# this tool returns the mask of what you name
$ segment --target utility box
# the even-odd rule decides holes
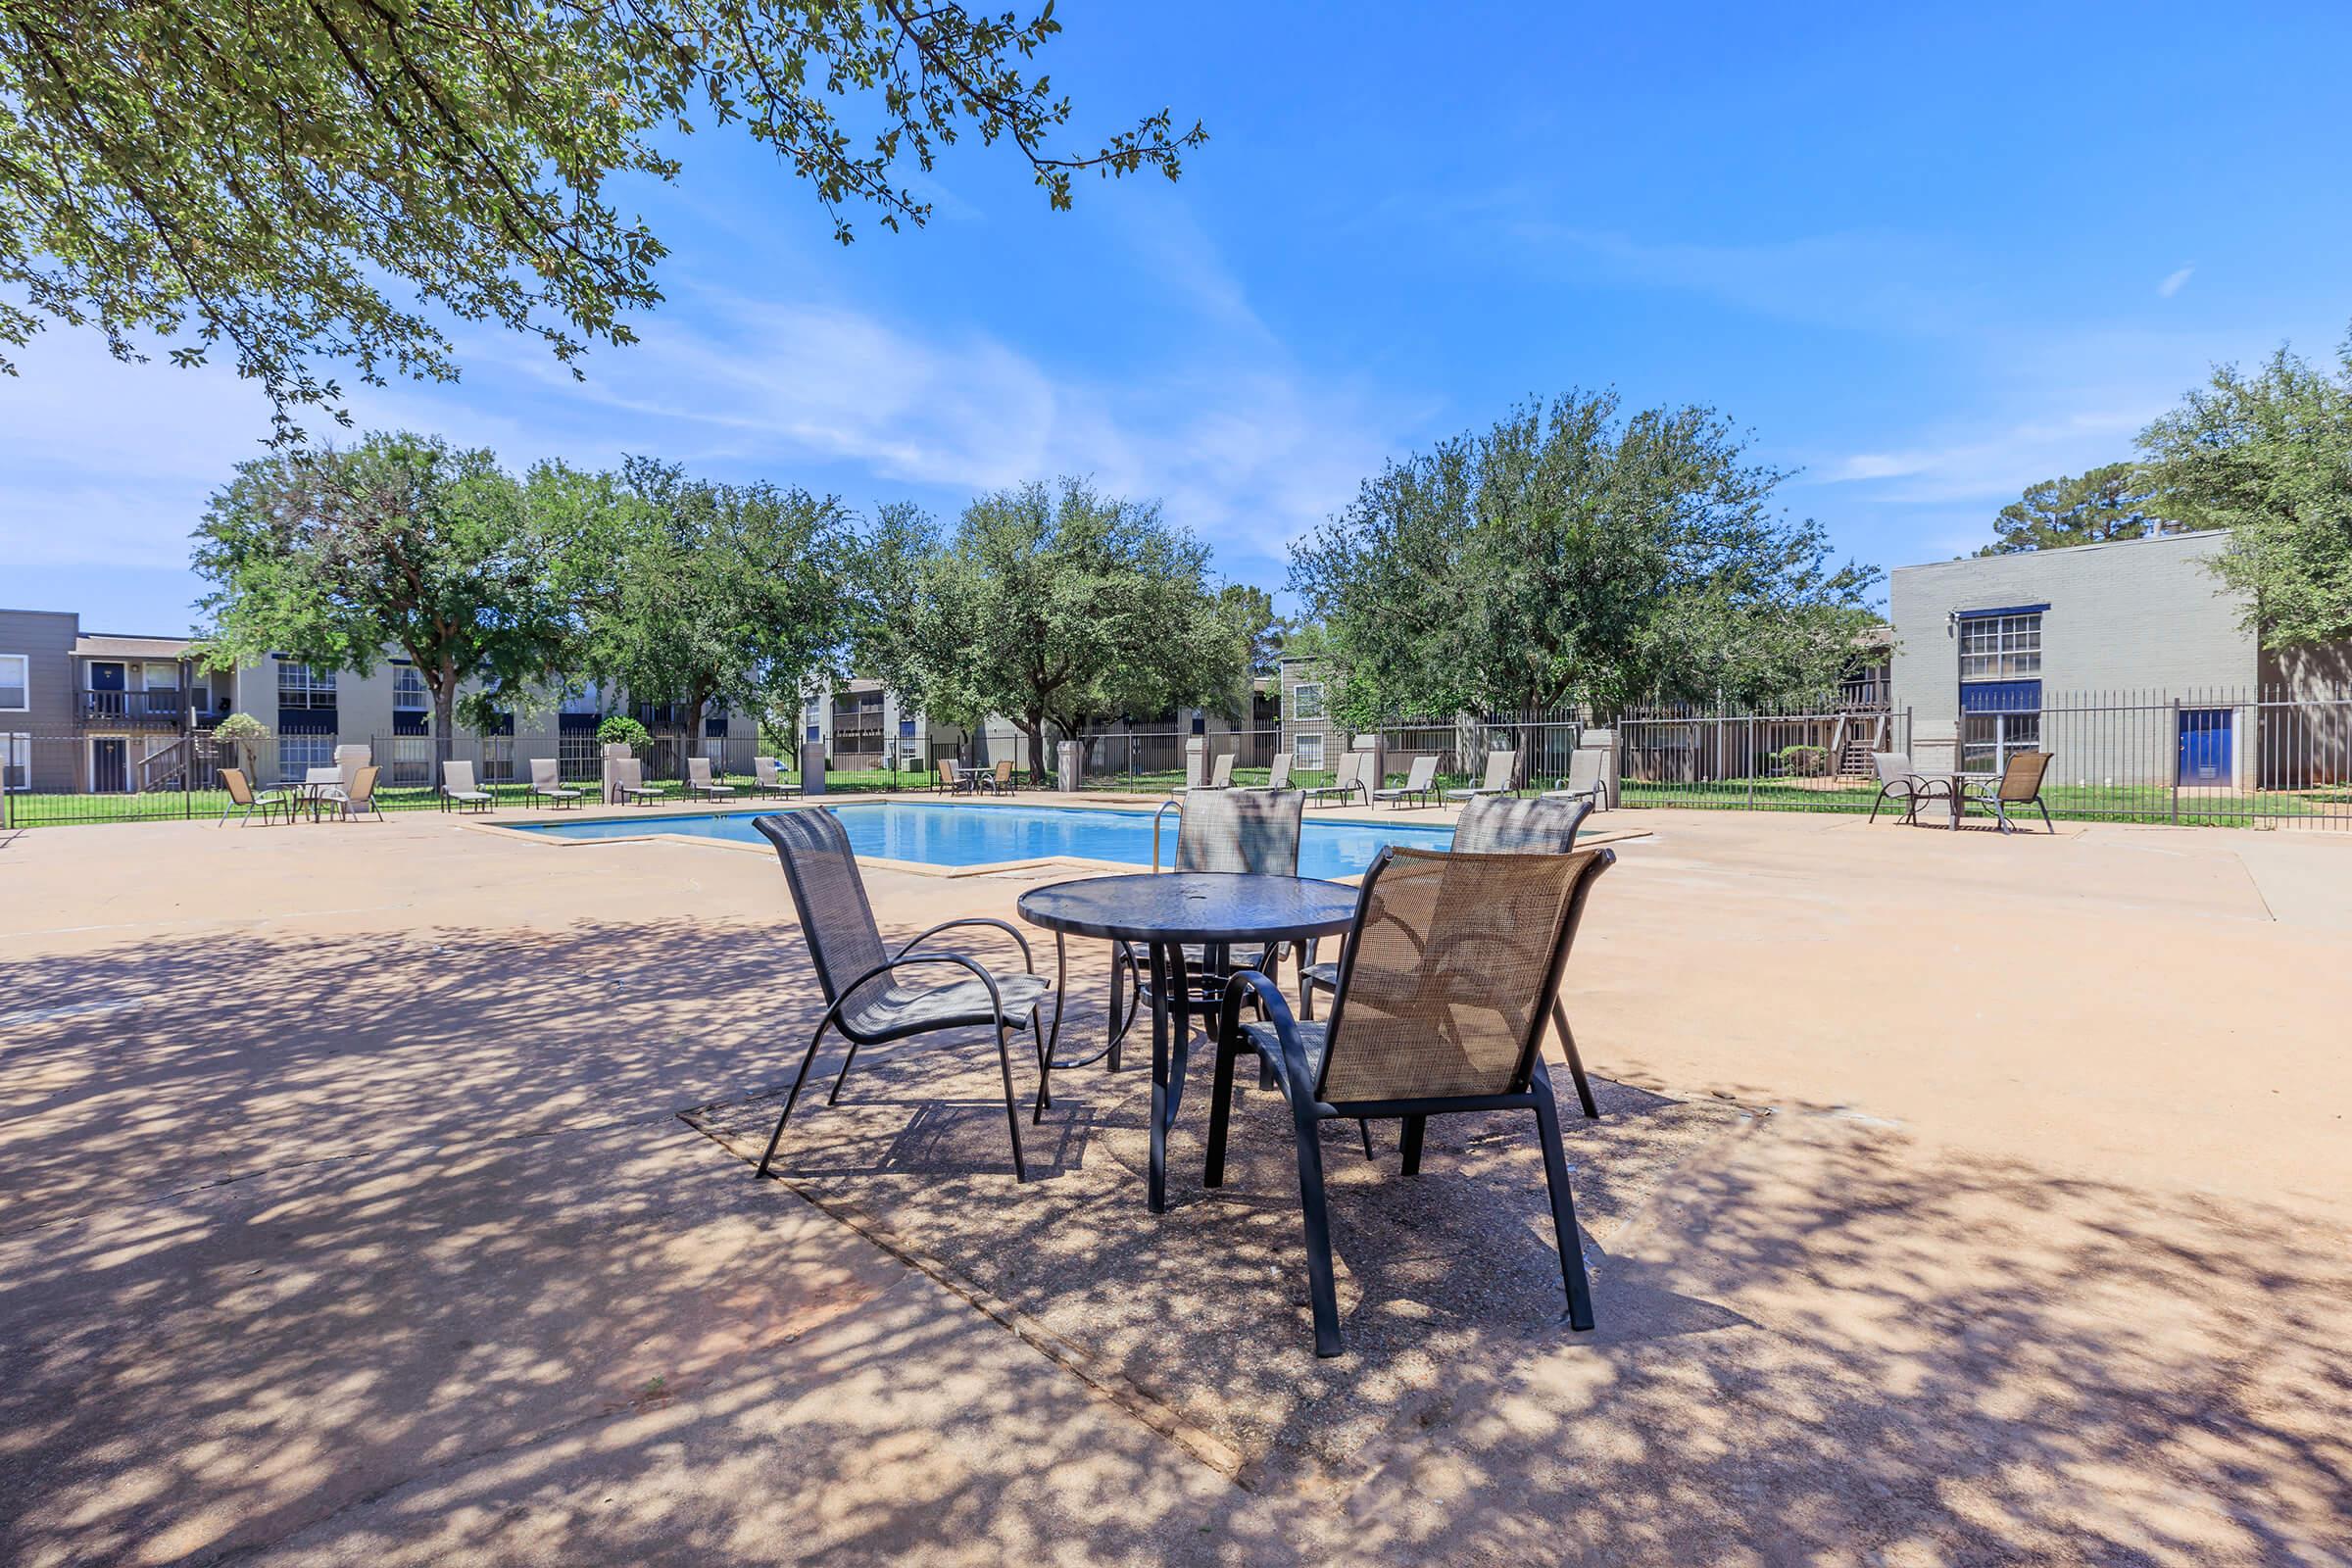
[[[1077,793],[1082,787],[1085,748],[1082,742],[1062,741],[1057,748],[1056,788],[1064,793]]]
[[[826,794],[826,746],[820,742],[805,743],[800,750],[800,766],[802,793],[806,798]]]

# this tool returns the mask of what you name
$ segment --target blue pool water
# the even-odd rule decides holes
[[[829,807],[846,826],[858,855],[947,866],[964,866],[1062,856],[1150,866],[1152,859],[1152,815],[1145,811],[890,801]],[[1449,848],[1452,829],[1385,824],[1375,820],[1342,825],[1308,820],[1302,829],[1299,873],[1323,879],[1359,874],[1384,845],[1442,850]],[[517,829],[576,840],[674,834],[765,844],[752,824],[758,810],[688,816],[536,824]],[[1162,836],[1162,864],[1172,861],[1176,817],[1170,813]]]

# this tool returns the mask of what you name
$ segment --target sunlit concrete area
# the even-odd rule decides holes
[[[1144,1204],[1148,1053],[1057,1075],[1014,1182],[992,1044],[975,1034],[869,1047],[834,1103],[804,1100],[771,1181],[752,1171],[821,1002],[773,855],[662,837],[556,847],[436,813],[259,829],[183,822],[0,835],[0,1562],[15,1564],[997,1563],[2316,1564],[2352,1556],[2352,843],[2332,834],[2078,826],[2007,837],[1821,815],[1619,809],[1594,818],[1619,859],[1593,892],[1562,990],[1602,1115],[1561,1108],[1599,1326],[1568,1330],[1535,1144],[1496,1117],[1435,1120],[1419,1177],[1401,1175],[1396,1126],[1333,1126],[1325,1147],[1347,1355],[1313,1355],[1289,1130],[1277,1096],[1245,1085],[1225,1186],[1201,1185],[1210,1051],[1195,1050],[1162,1216]],[[955,878],[868,868],[880,925],[901,938],[1084,870],[1035,866]],[[1071,945],[1071,1046],[1103,1036],[1108,951]],[[970,951],[1017,968],[1010,940],[980,936]]]

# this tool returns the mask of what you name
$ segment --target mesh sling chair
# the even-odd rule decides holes
[[[1304,794],[1298,791],[1249,790],[1203,791],[1189,796],[1181,810],[1173,870],[1180,871],[1252,873],[1297,876]],[[1197,978],[1199,986],[1176,1011],[1178,1027],[1189,1028],[1190,1017],[1214,1017],[1226,971],[1236,964],[1270,967],[1277,955],[1270,951],[1251,955],[1211,955],[1198,946],[1185,947],[1186,973]],[[1140,1010],[1153,999],[1131,946],[1120,942],[1113,949],[1109,1031],[1115,1044]]]
[[[1594,1323],[1553,1097],[1540,1049],[1547,1003],[1558,986],[1592,885],[1615,858],[1608,849],[1550,855],[1413,851],[1384,848],[1365,876],[1329,1024],[1297,1021],[1271,978],[1251,970],[1235,970],[1224,993],[1203,1180],[1206,1187],[1221,1187],[1237,1056],[1252,1050],[1271,1067],[1293,1116],[1317,1355],[1343,1353],[1322,1174],[1319,1122],[1338,1118],[1403,1117],[1402,1172],[1417,1176],[1428,1115],[1527,1108],[1537,1119],[1571,1327],[1584,1331]],[[1266,1021],[1244,1022],[1246,1000],[1265,1009]]]
[[[1008,1044],[1010,1030],[1025,1027],[1033,1034],[1041,1074],[1033,1116],[1050,1106],[1047,1040],[1040,1028],[1040,1002],[1053,988],[1037,974],[1026,939],[1008,922],[985,917],[958,917],[924,931],[892,953],[878,929],[846,830],[830,810],[809,809],[755,818],[755,827],[775,846],[827,1007],[809,1042],[757,1173],[765,1177],[827,1028],[837,1028],[850,1047],[826,1102],[835,1103],[859,1047],[953,1029],[994,1027],[1017,1180],[1026,1179]],[[953,952],[916,954],[914,950],[942,932],[964,926],[989,926],[1010,935],[1022,950],[1025,973],[999,978],[973,957]],[[904,983],[900,972],[920,967],[962,969],[967,975],[926,988]]]
[[[1592,798],[1548,796],[1534,800],[1490,796],[1475,800],[1462,810],[1451,846],[1456,853],[1560,855],[1572,852],[1580,827],[1594,808]],[[1552,1017],[1585,1116],[1596,1119],[1599,1112],[1565,1011],[1555,995],[1550,1005]],[[1337,990],[1340,965],[1334,961],[1315,962],[1310,947],[1299,976],[1299,1012],[1304,1019],[1312,1021],[1314,994]]]
[[[1963,802],[1990,807],[1996,816],[1998,832],[2006,833],[2018,831],[2009,814],[2012,807],[2032,806],[2040,811],[2048,831],[2054,836],[2055,828],[2046,806],[2040,799],[2040,791],[2051,758],[2047,752],[2014,752],[2008,758],[2002,776],[1995,787],[1976,783],[1963,790]]]
[[[1899,801],[1903,807],[1902,822],[1915,822],[1920,806],[1926,802],[1950,799],[1949,780],[1928,778],[1913,772],[1908,755],[1893,753],[1872,753],[1874,767],[1880,782],[1868,821],[1874,822],[1882,807],[1890,800]]]

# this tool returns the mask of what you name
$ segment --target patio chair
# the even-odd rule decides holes
[[[1928,778],[1913,771],[1907,754],[1873,753],[1873,761],[1881,783],[1868,820],[1874,822],[1882,806],[1890,799],[1903,802],[1903,823],[1914,823],[1920,806],[1927,801],[1949,801],[1951,792],[1949,780]]]
[[[992,773],[986,781],[987,786],[992,793],[1003,795],[1016,794],[1018,787],[1015,763],[1009,760],[997,761]]]
[[[1494,751],[1488,754],[1481,783],[1473,787],[1446,790],[1446,799],[1453,801],[1471,801],[1484,796],[1512,794],[1518,757],[1516,752]]]
[[[1309,788],[1304,793],[1309,801],[1319,804],[1325,796],[1337,796],[1344,805],[1351,797],[1360,795],[1368,807],[1370,803],[1370,787],[1365,777],[1366,771],[1373,765],[1374,753],[1350,751],[1344,756],[1336,771],[1334,782],[1329,785]]]
[[[1223,754],[1209,760],[1200,754],[1188,755],[1186,765],[1187,780],[1185,785],[1171,792],[1174,796],[1187,797],[1195,793],[1216,792],[1232,789],[1234,754]]]
[[[1290,777],[1294,761],[1294,755],[1289,752],[1277,752],[1270,762],[1268,781],[1264,787],[1271,790],[1284,790],[1290,788]]]
[[[493,796],[477,786],[471,761],[450,760],[442,763],[443,781],[440,797],[441,809],[447,810],[454,806],[461,809],[470,808],[487,811],[495,803]]]
[[[1037,974],[1027,941],[1012,924],[990,917],[962,917],[931,927],[892,952],[879,932],[846,828],[832,811],[817,809],[758,816],[754,826],[775,846],[827,1007],[812,1035],[757,1172],[765,1177],[827,1028],[836,1028],[850,1046],[827,1102],[835,1103],[859,1047],[941,1031],[988,1027],[994,1029],[1017,1181],[1027,1179],[1007,1043],[1010,1030],[1027,1027],[1036,1047],[1040,1072],[1034,1118],[1051,1104],[1041,1006],[1054,988]],[[1021,949],[1025,973],[1000,978],[975,958],[956,952],[914,953],[940,933],[964,926],[989,926],[1010,935]],[[901,971],[924,967],[956,967],[967,972],[941,985],[908,985]]]
[[[761,796],[791,798],[802,795],[801,787],[784,778],[780,759],[756,756],[753,760],[754,775],[754,789]]]
[[[1417,1177],[1429,1115],[1526,1108],[1537,1121],[1571,1328],[1587,1331],[1594,1321],[1553,1096],[1540,1050],[1547,1004],[1556,992],[1593,882],[1615,858],[1607,848],[1554,856],[1389,849],[1382,850],[1363,880],[1355,922],[1345,939],[1339,987],[1328,1024],[1297,1021],[1270,976],[1237,969],[1224,989],[1203,1183],[1221,1187],[1237,1056],[1252,1051],[1269,1066],[1290,1108],[1298,1161],[1316,1354],[1343,1353],[1318,1125],[1334,1118],[1403,1117],[1402,1173]],[[1264,1021],[1244,1021],[1245,1001],[1264,1008]]]
[[[697,756],[686,759],[687,774],[685,789],[688,796],[698,796],[709,799],[724,799],[736,793],[735,787],[713,776],[711,761],[708,757]]]
[[[2011,752],[1997,785],[1970,784],[1963,792],[1963,803],[1989,807],[1997,818],[1997,830],[2004,833],[2018,831],[2011,819],[2011,808],[2032,806],[2039,811],[2050,834],[2055,835],[2054,823],[2039,794],[2051,758],[2049,753],[2035,752]]]
[[[1376,789],[1371,792],[1372,801],[1389,801],[1398,809],[1407,799],[1414,800],[1421,806],[1431,806],[1436,792],[1436,773],[1441,759],[1433,754],[1415,758],[1409,767],[1406,782],[1402,787]]]
[[[257,791],[240,768],[221,768],[219,774],[229,801],[218,825],[226,825],[229,818],[241,806],[244,809],[239,822],[249,821],[258,810],[267,826],[274,811],[283,809],[291,820],[295,801],[291,792],[282,788],[267,788]]]
[[[1592,799],[1548,795],[1532,801],[1504,796],[1485,796],[1463,808],[1451,846],[1456,853],[1563,855],[1573,852],[1578,831],[1594,808]],[[1584,1114],[1596,1120],[1598,1109],[1563,1004],[1555,995],[1550,1011]],[[1316,993],[1338,989],[1340,965],[1335,961],[1317,961],[1311,941],[1301,958],[1298,985],[1300,1017],[1313,1021]]]
[[[1230,790],[1203,793],[1181,808],[1173,868],[1177,872],[1229,872],[1297,876],[1304,796],[1298,791]],[[1214,1016],[1225,970],[1236,964],[1270,966],[1281,955],[1272,949],[1246,955],[1219,954],[1217,962],[1199,945],[1184,948],[1187,972],[1200,980],[1200,988],[1187,1001],[1186,1016]],[[1128,943],[1114,945],[1110,1001],[1110,1032],[1118,1034],[1123,1020],[1153,1000],[1151,988],[1141,977],[1142,965]],[[1120,1005],[1123,993],[1130,998],[1125,1012]]]
[[[548,802],[559,808],[566,803],[577,804],[583,799],[584,791],[564,785],[561,778],[559,760],[554,758],[534,758],[529,760],[531,774],[528,797],[533,803]]]
[[[351,783],[347,787],[331,788],[321,798],[333,804],[339,819],[350,820],[362,814],[371,812],[381,821],[383,814],[375,797],[375,789],[380,773],[380,766],[369,764],[359,768]]]
[[[666,801],[671,785],[660,782],[649,784],[644,780],[642,760],[627,758],[615,761],[615,785],[624,804],[655,805]]]
[[[1569,773],[1551,790],[1545,792],[1539,798],[1549,800],[1589,800],[1596,809],[1608,807],[1605,768],[1609,754],[1600,748],[1580,747],[1571,753]]]

